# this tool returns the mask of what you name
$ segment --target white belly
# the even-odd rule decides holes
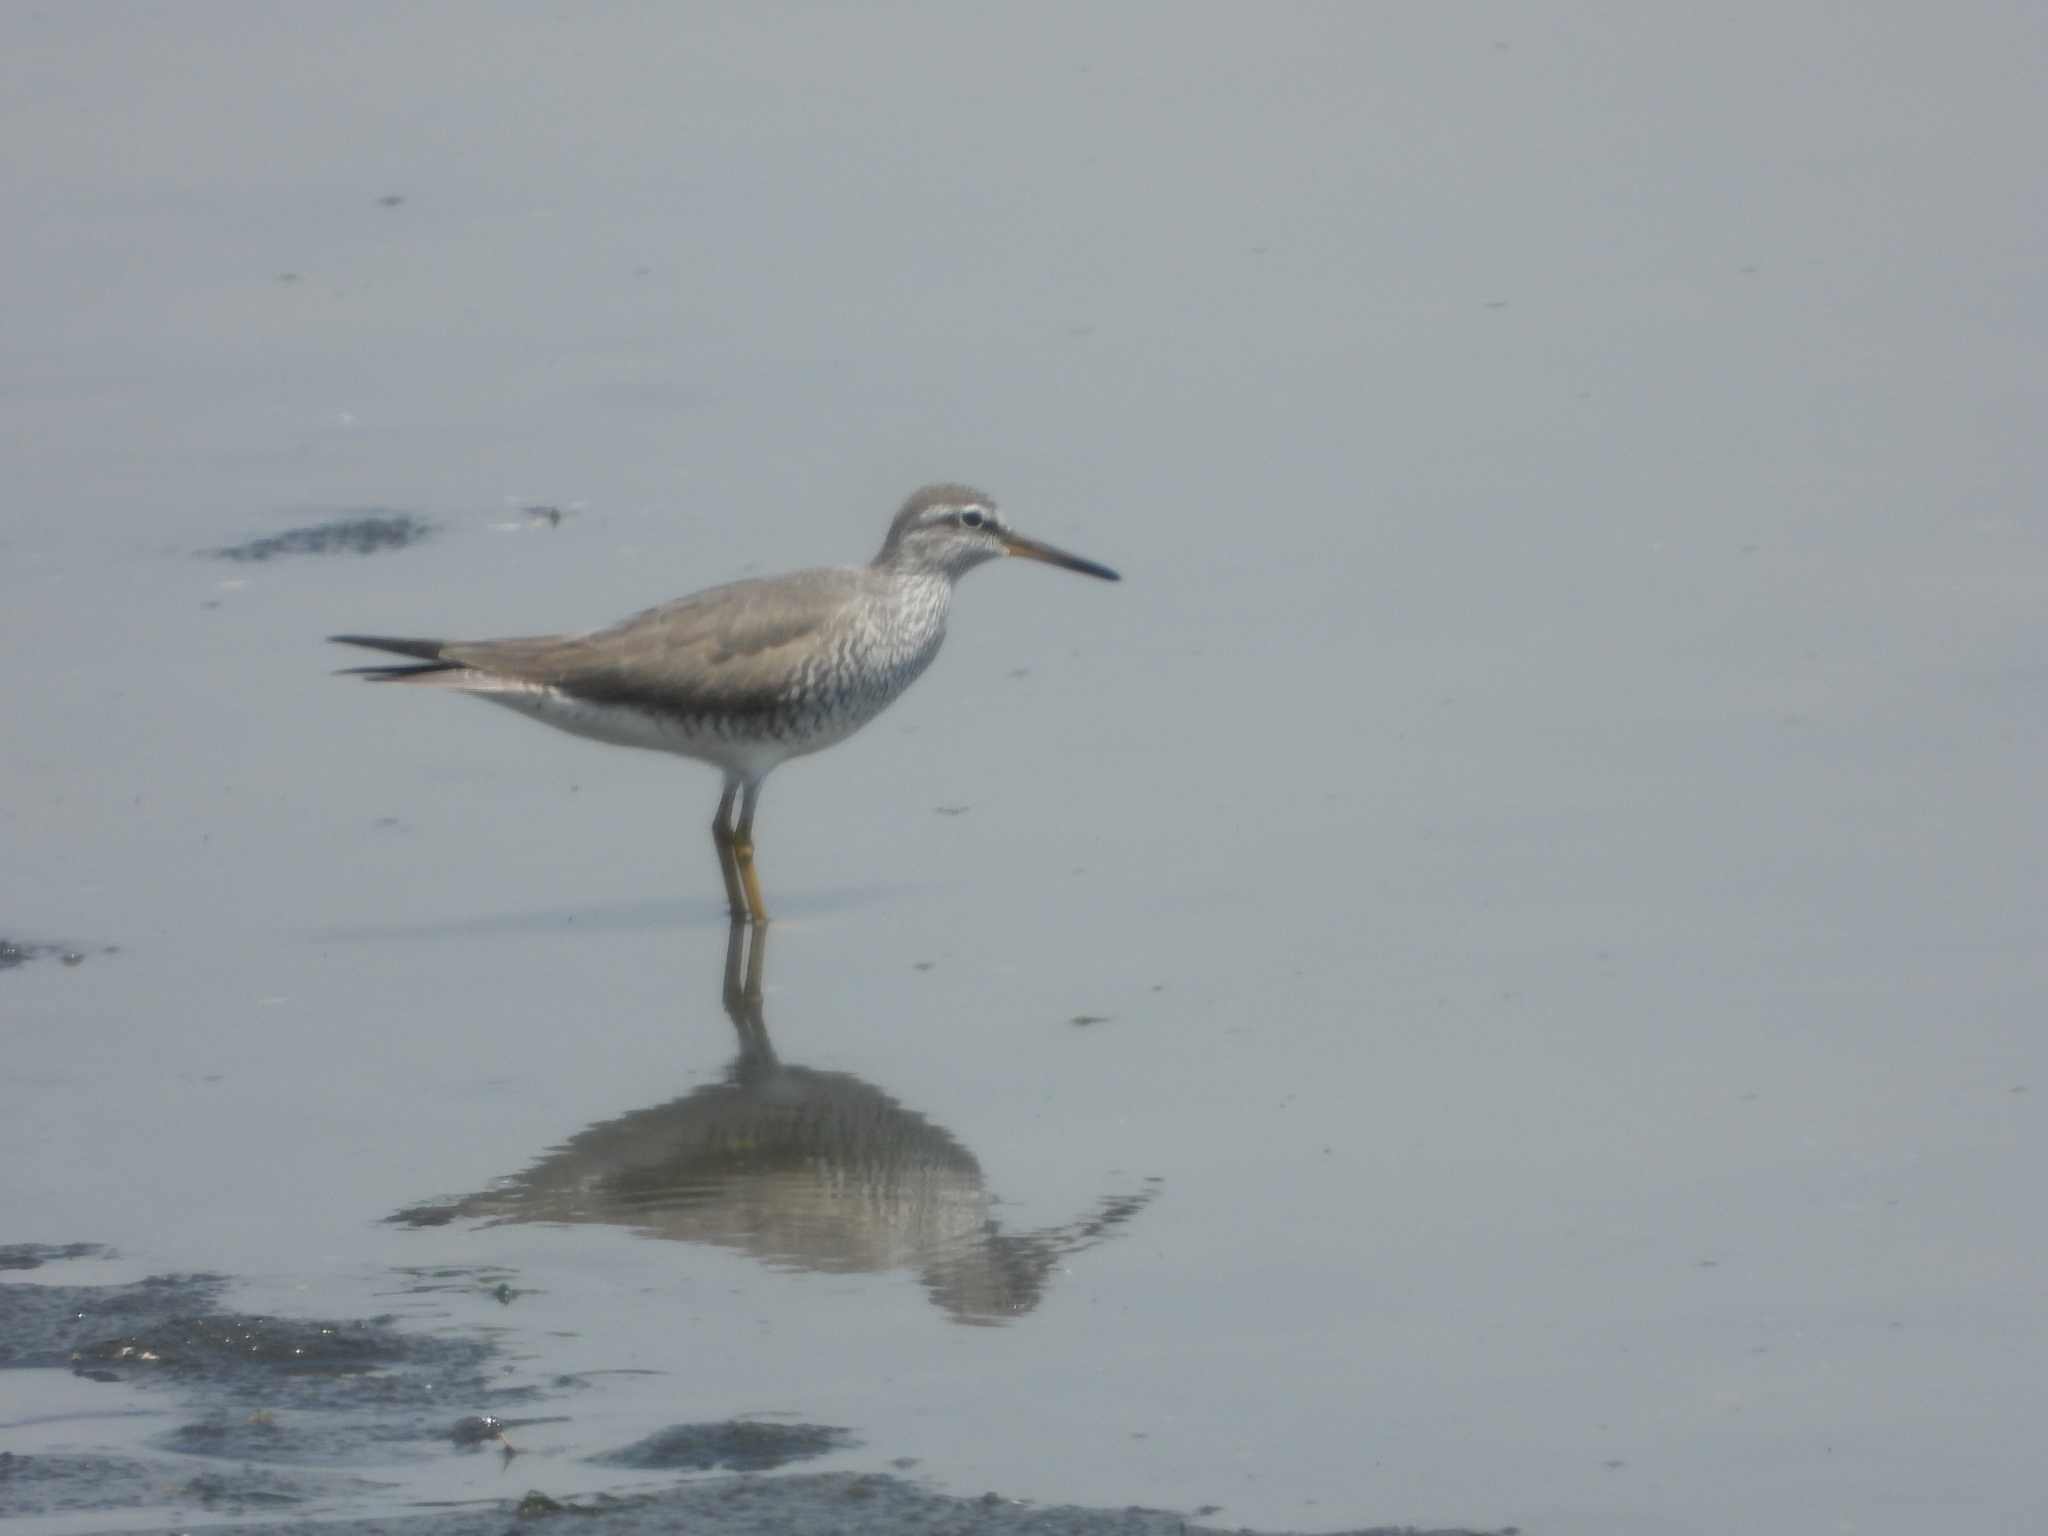
[[[832,746],[852,735],[865,720],[855,720],[819,732],[781,738],[657,713],[631,706],[594,703],[569,697],[551,688],[506,689],[501,685],[464,691],[571,734],[610,744],[659,751],[708,763],[742,782],[756,782],[783,761]]]

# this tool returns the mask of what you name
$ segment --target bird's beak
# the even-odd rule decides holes
[[[1108,581],[1120,581],[1120,576],[1117,572],[1101,564],[1008,531],[999,534],[1007,554],[1039,561]]]

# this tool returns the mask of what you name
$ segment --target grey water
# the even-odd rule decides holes
[[[1271,1530],[1402,1524],[1582,1533],[2040,1528],[2044,1104],[2048,408],[2046,14],[2025,5],[1782,7],[543,7],[8,7],[0,12],[0,332],[0,941],[0,1244],[105,1244],[0,1282],[112,1287],[204,1271],[234,1316],[367,1320],[492,1351],[415,1443],[361,1437],[296,1508],[333,1520],[652,1486],[600,1457],[686,1424],[829,1425],[808,1471]],[[717,779],[691,763],[594,746],[469,702],[336,680],[335,631],[485,635],[590,627],[718,580],[869,557],[907,491],[954,477],[993,491],[1018,527],[1122,570],[1115,588],[1014,561],[968,578],[936,667],[866,733],[769,781],[757,836],[774,923],[762,956],[731,945],[708,833]],[[78,1376],[60,1350],[0,1373],[0,1452],[188,1464],[192,1401],[149,1381]],[[161,1494],[13,1511],[24,1534],[169,1527],[207,1512]],[[437,1428],[480,1414],[547,1420],[465,1454]]]

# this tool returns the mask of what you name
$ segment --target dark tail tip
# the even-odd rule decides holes
[[[411,657],[430,662],[440,662],[447,642],[440,640],[349,634],[328,636],[331,642],[356,646]]]

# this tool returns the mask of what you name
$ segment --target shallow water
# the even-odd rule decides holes
[[[0,517],[1,937],[50,951],[0,973],[0,1242],[105,1242],[86,1282],[199,1269],[233,1276],[236,1309],[492,1333],[522,1380],[588,1380],[506,1477],[489,1455],[404,1458],[328,1514],[616,1486],[588,1457],[679,1424],[776,1414],[857,1434],[826,1471],[915,1467],[934,1487],[1314,1529],[1397,1521],[1586,1532],[2036,1527],[2043,1234],[2029,1212],[2044,1148],[2042,715],[2043,252],[2039,17],[1992,6],[1682,18],[1620,10],[614,13],[17,10],[0,23],[6,137],[9,503]],[[988,486],[1019,528],[1122,569],[1118,588],[1019,564],[970,577],[935,669],[863,736],[770,782],[758,831],[773,925],[757,1004],[731,998],[705,770],[561,737],[499,711],[330,679],[336,630],[485,635],[595,625],[714,580],[869,555],[903,493],[954,475]],[[55,1370],[0,1376],[23,1449],[112,1448],[161,1432]],[[433,524],[401,548],[289,535],[362,515]],[[105,1529],[90,1511],[22,1529]]]

